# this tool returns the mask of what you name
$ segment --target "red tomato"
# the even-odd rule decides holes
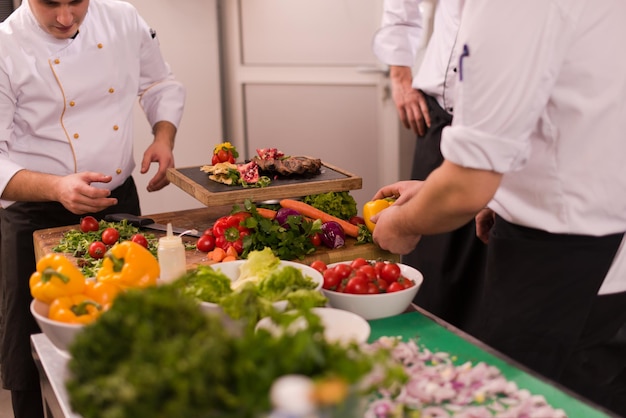
[[[313,245],[316,247],[320,246],[322,243],[322,237],[321,233],[318,232],[313,235],[310,236],[310,239]]]
[[[215,247],[215,238],[213,235],[205,234],[202,237],[198,238],[196,244],[197,251],[206,252],[212,251]]]
[[[350,264],[353,269],[357,269],[362,266],[367,265],[369,265],[368,261],[364,258],[355,258]]]
[[[328,269],[323,272],[323,288],[329,290],[334,290],[341,291],[336,289],[341,284],[341,279],[337,273],[336,269]]]
[[[379,261],[374,264],[374,266],[377,276],[381,277],[380,276],[380,272],[381,274],[382,269],[386,264],[386,263],[382,261]]]
[[[103,242],[99,241],[96,241],[91,243],[88,249],[89,254],[92,258],[96,259],[100,259],[103,258],[107,250],[106,246]]]
[[[311,267],[318,271],[322,273],[326,270],[327,270],[327,266],[323,261],[319,260],[315,260],[310,264],[310,268]]]
[[[400,291],[405,289],[403,285],[401,283],[397,282],[392,282],[389,286],[387,290],[389,293],[394,292]]]
[[[101,237],[102,242],[107,245],[111,245],[115,244],[118,240],[120,236],[119,232],[113,227],[108,227],[102,232]]]
[[[337,272],[340,278],[343,279],[349,277],[350,275],[353,271],[352,267],[348,264],[343,263],[335,266],[334,268]]]
[[[219,158],[217,154],[213,154],[211,163],[212,165],[216,165],[221,162],[219,159]]]
[[[367,293],[370,294],[377,294],[381,293],[381,291],[378,286],[374,283],[369,282],[368,285]]]
[[[229,162],[229,158],[232,156],[228,151],[224,149],[220,149],[217,154],[216,154],[220,162]]]
[[[214,236],[213,232],[213,228],[211,227],[207,228],[203,233],[203,235],[210,235]]]
[[[359,294],[364,294],[368,292],[368,284],[367,280],[363,277],[352,277],[348,282],[345,289],[346,293]]]
[[[386,281],[381,278],[377,278],[376,281],[377,287],[382,291],[380,292],[385,292],[388,290],[389,286],[389,285]]]
[[[392,283],[397,281],[401,274],[401,269],[397,264],[393,263],[386,263],[382,268],[380,272],[379,276],[388,283]]]
[[[415,284],[412,280],[407,278],[403,276],[402,276],[396,281],[399,283],[406,289],[411,287],[415,285]]]
[[[363,265],[358,268],[358,271],[364,274],[368,279],[372,280],[377,278],[377,275],[375,270],[374,267],[369,264],[365,264],[367,265]]]
[[[86,216],[80,219],[80,230],[85,233],[88,232],[94,231],[98,231],[99,229],[99,222],[92,216]]]
[[[131,238],[131,241],[141,245],[146,248],[148,248],[148,241],[143,234],[137,233],[138,234],[134,234]]]

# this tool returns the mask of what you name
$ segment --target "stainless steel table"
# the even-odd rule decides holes
[[[57,349],[44,334],[31,335],[32,354],[39,371],[45,415],[46,418],[80,418],[80,416],[72,412],[69,406],[69,401],[64,382],[67,376],[67,369],[66,367],[69,357]]]

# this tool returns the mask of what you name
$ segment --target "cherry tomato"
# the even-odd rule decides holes
[[[318,232],[310,236],[310,240],[312,244],[316,247],[320,246],[322,243],[322,237],[321,233]]]
[[[382,261],[379,261],[374,264],[374,266],[377,276],[381,277],[380,276],[380,272],[381,274],[382,269],[386,264],[386,263]]]
[[[107,250],[107,249],[106,245],[102,242],[100,241],[96,241],[91,243],[88,249],[89,254],[92,258],[96,259],[100,259],[103,258]]]
[[[144,235],[139,233],[136,234],[135,234],[131,237],[131,241],[141,245],[146,248],[148,248],[148,241]]]
[[[386,263],[382,268],[379,275],[385,281],[390,284],[397,281],[401,274],[401,269],[397,264],[393,263]]]
[[[346,293],[359,294],[364,294],[368,292],[368,285],[367,280],[363,277],[358,277],[358,276],[350,279],[346,285],[345,289]]]
[[[315,260],[310,264],[310,268],[311,267],[318,271],[322,273],[326,270],[327,270],[327,266],[323,261],[319,260]]]
[[[354,216],[349,219],[349,221],[350,223],[356,225],[365,225],[365,222],[363,218],[359,216]]]
[[[215,238],[213,235],[205,234],[202,237],[198,238],[196,244],[197,251],[206,252],[212,251],[215,247]]]
[[[390,293],[400,291],[405,289],[403,285],[401,283],[397,282],[392,282],[389,286],[387,290]]]
[[[399,283],[406,289],[411,287],[415,285],[415,284],[412,280],[407,278],[403,276],[402,276],[396,281]]]
[[[326,269],[323,273],[323,288],[329,290],[334,290],[341,291],[337,288],[340,284],[342,279],[338,275],[336,270],[332,268]]]
[[[204,230],[203,235],[209,235],[214,236],[213,232],[213,228],[211,227],[208,228]]]
[[[119,232],[113,227],[108,227],[102,232],[101,237],[102,242],[107,245],[111,245],[115,244],[118,240],[120,236]]]
[[[348,264],[343,263],[335,266],[334,268],[337,272],[340,278],[343,279],[349,277],[352,272],[353,272],[353,268]]]
[[[364,258],[355,258],[350,264],[353,269],[357,269],[362,266],[367,265],[369,264],[367,260]]]
[[[374,283],[370,283],[372,282],[368,283],[367,293],[370,294],[377,294],[381,293],[381,291],[378,286]]]
[[[80,219],[80,230],[85,233],[88,232],[94,231],[98,231],[99,229],[99,222],[92,216],[86,216]]]
[[[221,162],[219,159],[219,158],[217,154],[213,154],[211,163],[212,165],[216,165]]]
[[[228,151],[224,149],[220,149],[217,154],[216,154],[220,162],[229,162],[229,158],[231,155]]]
[[[358,271],[366,276],[369,280],[373,280],[377,278],[377,275],[375,270],[374,267],[369,264],[365,264],[358,267]]]
[[[381,278],[377,278],[376,281],[377,286],[380,290],[381,292],[385,292],[388,290],[389,286],[389,285],[386,281]]]

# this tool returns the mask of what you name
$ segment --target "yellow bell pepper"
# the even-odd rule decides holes
[[[48,304],[58,297],[82,293],[85,287],[85,277],[75,264],[65,256],[61,254],[50,253],[41,258],[36,265],[36,270],[31,276],[29,280],[29,285],[32,296],[36,299]]]
[[[371,221],[371,217],[372,217],[381,211],[385,209],[394,203],[396,199],[390,198],[384,198],[371,201],[364,204],[363,211],[363,217],[366,225],[369,231],[373,233],[376,224]]]
[[[77,294],[69,296],[62,296],[52,301],[50,305],[48,316],[51,320],[74,324],[89,324],[97,319],[101,312],[101,306],[84,294]]]
[[[149,250],[137,243],[130,241],[124,241],[116,244],[108,250],[103,260],[102,266],[95,277],[97,281],[113,283],[123,289],[134,288],[143,288],[155,285],[160,274],[160,270],[158,262],[156,258]]]

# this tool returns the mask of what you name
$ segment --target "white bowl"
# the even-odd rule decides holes
[[[84,325],[80,324],[71,324],[53,320],[48,318],[49,304],[47,304],[38,300],[33,300],[30,306],[30,310],[43,333],[47,336],[54,346],[69,357],[68,348],[73,341],[76,335],[83,329]]]
[[[354,342],[361,344],[367,342],[371,332],[371,328],[367,321],[360,316],[345,310],[330,308],[313,308],[312,310],[316,315],[320,317],[325,328],[324,333],[326,340],[333,342],[347,343]],[[276,335],[280,331],[270,317],[265,317],[260,320],[256,326],[256,329],[262,328],[267,330]],[[302,321],[297,320],[292,323],[294,332],[307,324],[302,317]]]
[[[330,306],[335,308],[342,309],[352,312],[368,320],[374,319],[378,319],[397,315],[405,311],[411,304],[423,281],[423,275],[416,269],[410,266],[396,262],[400,268],[403,276],[413,281],[415,285],[407,289],[389,293],[373,294],[355,294],[343,293],[325,289],[322,289],[323,294],[327,297]],[[349,264],[352,262],[348,261],[346,262],[329,264],[328,267],[333,267],[339,264]]]
[[[323,277],[320,272],[307,265],[292,261],[280,260],[277,269],[281,269],[286,266],[292,266],[300,270],[305,277],[308,276],[318,285],[313,290],[321,291],[323,283]],[[220,271],[232,281],[236,280],[239,277],[241,265],[248,261],[246,260],[233,260],[235,261],[223,262],[211,266],[215,271]],[[204,312],[217,313],[221,312],[221,309],[218,304],[204,301],[200,303],[200,305]],[[285,310],[288,304],[289,303],[285,300],[273,302],[274,307],[281,312]]]

